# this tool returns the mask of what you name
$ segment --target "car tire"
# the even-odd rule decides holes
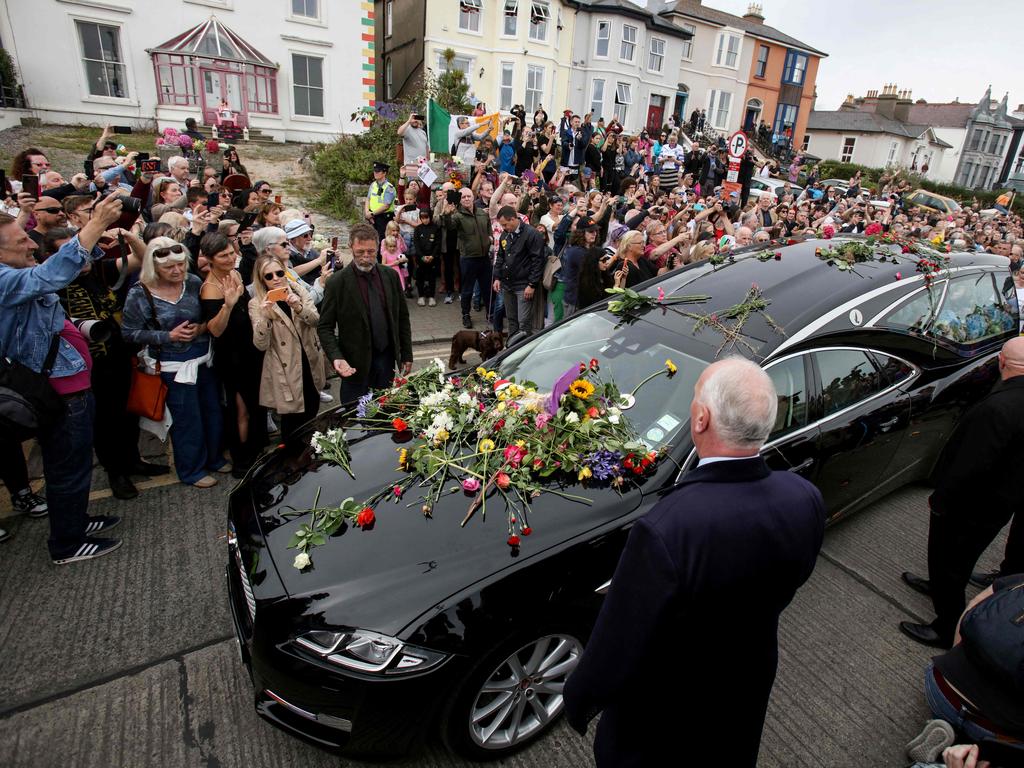
[[[562,715],[564,708],[561,692],[564,681],[582,656],[585,633],[576,628],[541,627],[527,634],[517,634],[496,646],[472,667],[442,713],[440,727],[442,741],[449,750],[472,760],[495,760],[521,750],[549,731]]]

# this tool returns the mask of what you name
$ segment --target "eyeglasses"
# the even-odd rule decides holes
[[[38,212],[42,212],[52,214],[58,214],[64,211],[61,207],[56,207],[38,208],[33,209]]]
[[[281,278],[285,277],[285,271],[279,270],[280,271],[269,272],[264,274],[263,276],[266,281],[270,281],[276,278]]]
[[[261,194],[268,194],[268,195],[272,193],[272,188],[266,187],[265,188],[261,188],[257,191]]]
[[[93,204],[88,206],[84,206],[74,211],[75,214],[80,215],[87,215],[91,216],[94,212],[94,208]]]
[[[153,253],[153,257],[159,259],[165,258],[173,254],[184,254],[184,247],[180,244],[175,244],[175,245],[156,249]]]
[[[277,246],[282,247],[287,247],[288,243],[288,241],[287,240],[279,242],[273,243],[271,244]]]

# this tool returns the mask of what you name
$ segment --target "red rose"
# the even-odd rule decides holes
[[[523,537],[528,536],[532,533],[532,528],[528,526],[524,528],[523,528],[521,532]]]
[[[383,404],[389,401],[388,400],[387,396],[382,396],[378,399],[378,403]]]
[[[782,253],[780,252],[775,252],[774,256],[775,260],[781,260],[782,258]]]
[[[495,479],[495,482],[498,487],[503,490],[507,489],[510,485],[511,481],[508,474],[504,472],[498,472]]]
[[[370,525],[375,521],[375,515],[373,509],[369,507],[366,507],[358,513],[355,523],[359,528],[365,528]]]
[[[634,466],[633,469],[634,474],[639,475],[643,474],[643,468],[640,466]]]
[[[539,469],[543,467],[543,460],[539,458],[535,459],[534,458],[533,464],[535,469]]]
[[[403,419],[399,418],[395,418],[392,422],[393,429],[398,432],[403,432],[408,430],[408,425]]]
[[[601,414],[597,407],[591,406],[587,411],[587,415],[591,418],[596,418]]]
[[[508,464],[513,467],[518,467],[525,455],[525,450],[517,445],[509,445],[504,452],[504,457]]]
[[[599,366],[599,362],[596,358],[592,358],[590,361],[590,368],[593,372],[594,371],[598,370]]]
[[[505,423],[506,423],[504,417],[496,422],[495,423],[494,428],[495,430],[499,430],[504,427]]]
[[[520,544],[520,537],[514,534],[508,537],[507,543],[511,547],[518,547]]]
[[[403,492],[401,487],[397,485],[393,487],[393,492],[396,497],[401,498]]]

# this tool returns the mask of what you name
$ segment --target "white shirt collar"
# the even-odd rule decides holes
[[[716,456],[701,458],[698,463],[698,467],[717,462],[743,460],[753,458],[760,454],[753,454],[749,456],[733,457],[720,457]]]

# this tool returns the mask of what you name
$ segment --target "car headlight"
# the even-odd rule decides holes
[[[351,630],[319,630],[308,632],[295,638],[294,642],[302,648],[336,665],[361,672],[391,675],[423,671],[442,662],[447,655],[405,644],[398,639],[370,631],[355,629]]]

